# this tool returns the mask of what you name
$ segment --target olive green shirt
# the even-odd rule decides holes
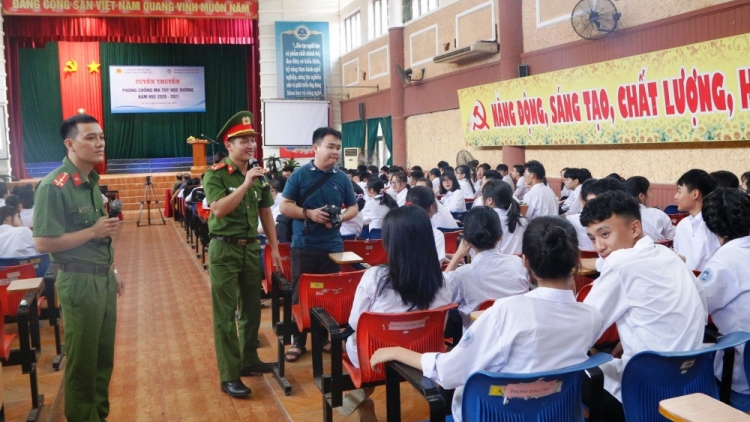
[[[73,233],[93,226],[99,218],[106,215],[101,193],[98,185],[99,175],[93,170],[87,176],[82,176],[70,160],[66,156],[62,165],[46,176],[40,183],[35,194],[34,220],[33,233],[35,237],[59,237],[67,233]],[[50,253],[53,262],[66,263],[78,263],[96,265],[111,265],[113,261],[113,252],[111,238],[91,240],[71,249]]]
[[[243,238],[257,237],[257,231],[259,219],[259,208],[270,208],[274,203],[269,188],[263,188],[261,183],[257,178],[251,187],[250,187],[237,207],[223,218],[218,218],[211,212],[208,222],[209,234],[216,235]],[[203,180],[203,185],[206,196],[207,203],[210,204],[229,195],[244,182],[245,177],[242,173],[230,159],[226,158],[222,163],[212,166],[206,173]]]

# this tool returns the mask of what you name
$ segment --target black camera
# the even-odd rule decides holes
[[[330,225],[334,228],[339,228],[342,223],[340,216],[340,211],[341,211],[340,207],[333,205],[326,205],[322,210],[328,214]]]
[[[149,175],[150,176],[146,176],[146,180],[145,184],[147,185],[151,185],[152,184],[151,180],[151,176]]]

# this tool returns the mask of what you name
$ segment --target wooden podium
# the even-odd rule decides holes
[[[206,145],[210,143],[210,141],[202,139],[198,139],[194,138],[194,139],[186,141],[192,145],[193,161],[193,165],[191,168],[191,172],[193,173],[206,171],[208,167],[207,165],[206,152]]]

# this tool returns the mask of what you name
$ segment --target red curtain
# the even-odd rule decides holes
[[[12,176],[17,179],[28,178],[24,162],[22,124],[20,101],[20,81],[18,73],[18,49],[40,47],[49,42],[112,42],[178,44],[243,44],[248,46],[248,101],[250,110],[256,117],[260,117],[260,99],[258,32],[257,20],[241,19],[211,19],[95,17],[46,17],[4,16],[5,47],[9,108],[10,145]],[[101,120],[101,85],[99,91],[99,114],[94,116]],[[262,149],[258,147],[258,158],[262,159]],[[89,107],[83,107],[89,112],[94,111]],[[63,98],[63,110],[65,110],[65,98]]]
[[[103,122],[101,75],[100,70],[100,51],[98,42],[58,42],[58,48],[62,109],[61,121],[76,114],[79,109],[85,110],[85,114],[95,117],[99,122]],[[96,171],[101,174],[106,173],[106,155],[105,161],[95,167]],[[88,66],[98,64],[99,68],[92,72]],[[72,64],[76,67],[76,71],[71,71]]]
[[[254,126],[258,134],[257,141],[260,143],[256,149],[256,158],[262,165],[263,161],[263,149],[261,144],[262,140],[262,125],[260,120],[261,116],[260,85],[260,64],[259,55],[252,51],[248,51],[246,58],[247,63],[246,66],[248,94],[248,106],[255,119]],[[253,33],[258,34],[258,23],[256,19],[252,24]]]

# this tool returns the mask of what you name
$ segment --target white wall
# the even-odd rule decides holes
[[[331,102],[332,124],[334,128],[341,129],[341,87],[341,72],[340,59],[341,53],[340,30],[340,0],[263,0],[259,2],[259,31],[261,100],[278,98],[277,87],[275,21],[294,21],[329,22],[329,32],[331,41],[329,46],[331,77],[331,87],[327,87],[328,98]],[[273,155],[279,156],[279,149],[272,147],[263,147],[264,158]]]
[[[10,167],[8,119],[8,97],[6,77],[6,64],[4,50],[5,50],[2,16],[0,16],[0,106],[5,112],[0,114],[0,119],[2,119],[0,126],[6,129],[0,132],[0,157],[8,157],[8,159],[0,159],[0,176],[6,175],[10,175],[11,169]]]

